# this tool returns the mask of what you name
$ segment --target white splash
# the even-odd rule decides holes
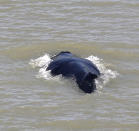
[[[113,79],[117,77],[118,73],[117,72],[107,68],[106,67],[105,65],[107,65],[103,62],[104,61],[96,56],[90,55],[92,56],[90,56],[87,58],[85,58],[91,61],[97,66],[100,71],[101,75],[100,78],[96,79],[96,82],[97,88],[101,88],[107,83],[111,80],[109,79]]]
[[[99,89],[103,88],[104,85],[110,81],[110,79],[117,78],[115,77],[119,74],[115,71],[111,71],[113,70],[106,68],[105,64],[102,59],[99,58],[95,56],[92,55],[90,56],[87,58],[85,58],[91,61],[97,66],[101,73],[102,74],[101,77],[96,80],[96,84],[98,89],[101,88]],[[50,71],[46,71],[46,67],[47,68],[49,63],[52,61],[49,55],[50,54],[45,54],[45,55],[34,60],[32,60],[28,63],[34,68],[39,67],[39,72],[37,76],[35,77],[39,78],[43,78],[47,80],[51,80],[60,81],[61,77],[61,76],[52,77],[50,73]]]
[[[32,58],[29,63],[33,68],[39,67],[39,72],[37,76],[35,77],[40,78],[44,78],[50,80],[48,79],[52,79],[52,78],[50,74],[50,71],[46,71],[46,67],[47,68],[49,63],[52,61],[49,55],[47,54],[45,54],[45,55],[34,60]]]
[[[34,60],[32,58],[29,63],[33,68],[37,67],[41,67],[46,66],[46,68],[51,61],[51,59],[49,55],[47,54],[45,54],[45,55]]]

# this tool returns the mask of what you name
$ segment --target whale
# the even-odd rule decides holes
[[[95,79],[96,79],[101,76],[99,75],[101,74],[99,70],[96,65],[89,60],[76,56],[70,52],[68,51],[63,51],[59,53],[50,59],[52,59],[52,61],[47,65],[49,66],[45,69],[48,71],[50,70],[50,72],[53,77],[59,75],[61,75],[66,78],[74,78],[74,79],[78,86],[83,92],[87,93],[91,93],[95,91],[96,90],[96,86]]]

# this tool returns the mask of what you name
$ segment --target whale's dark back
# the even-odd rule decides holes
[[[100,76],[100,72],[96,66],[90,61],[86,59],[85,59],[75,56],[71,53],[67,51],[68,52],[60,52],[59,54],[52,58],[54,60],[48,65],[47,70],[51,70],[51,73],[53,76],[62,74],[65,77],[73,77],[75,78],[77,83],[80,86],[78,87],[84,91],[84,92],[89,93],[93,92],[96,88],[95,82],[94,79],[98,78]]]

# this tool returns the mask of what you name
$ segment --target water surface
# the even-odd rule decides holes
[[[128,130],[137,131],[139,128],[139,81],[139,10],[139,0],[90,0],[86,1],[82,0],[71,0],[67,1],[61,0],[23,0],[0,0],[0,84],[0,130],[37,130],[60,131],[93,131],[91,130],[100,131],[102,130],[109,131],[113,130],[118,131]],[[39,66],[40,62],[48,62],[49,58],[62,50],[67,50],[83,58],[88,58],[97,64],[101,68],[102,66],[105,76],[102,83],[98,80],[98,92],[87,95],[79,91],[75,83],[69,80],[66,80],[60,77],[56,78],[53,78],[47,74],[41,66]],[[39,60],[34,64],[35,60]]]

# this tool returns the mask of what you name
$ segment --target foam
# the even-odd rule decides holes
[[[117,77],[118,73],[117,72],[107,68],[105,65],[108,65],[104,63],[104,61],[96,56],[90,55],[92,56],[87,57],[86,59],[90,60],[91,61],[97,66],[100,71],[101,75],[100,78],[96,79],[96,82],[97,88],[101,88],[111,80],[109,79],[113,79]]]
[[[90,60],[91,61],[97,66],[100,71],[102,75],[101,74],[100,78],[96,79],[96,84],[98,89],[99,89],[103,88],[105,84],[106,84],[111,80],[109,79],[113,79],[116,78],[118,74],[117,72],[110,69],[105,66],[106,65],[103,60],[99,58],[96,56],[90,55],[92,56],[87,57],[86,59]],[[33,60],[32,58],[29,63],[33,68],[39,68],[39,71],[37,75],[35,76],[38,78],[42,78],[48,80],[60,81],[61,77],[61,75],[54,77],[51,76],[50,71],[46,71],[46,67],[47,68],[49,63],[52,61],[49,55],[50,54],[46,54],[43,56]]]
[[[41,78],[48,79],[48,80],[52,78],[50,74],[50,71],[46,71],[46,67],[47,68],[49,63],[51,62],[51,58],[50,58],[49,54],[46,54],[43,56],[33,60],[32,58],[29,63],[33,68],[35,68],[39,67],[39,71],[38,75],[36,75],[37,78]]]

